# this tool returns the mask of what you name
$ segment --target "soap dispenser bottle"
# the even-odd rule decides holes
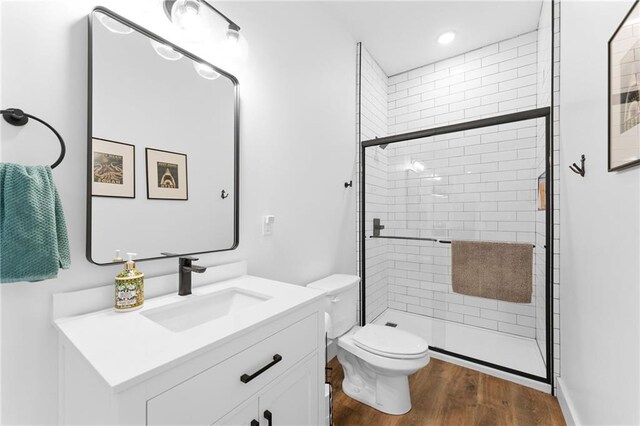
[[[135,263],[132,257],[138,255],[135,253],[127,253],[129,260],[125,263],[124,268],[115,278],[115,311],[122,312],[131,311],[142,307],[144,300],[144,274],[135,268]]]
[[[116,253],[115,256],[112,261],[114,263],[120,263],[124,261],[125,260],[121,258],[120,254],[120,250],[118,249],[116,249]]]

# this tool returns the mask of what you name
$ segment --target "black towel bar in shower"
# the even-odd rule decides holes
[[[444,244],[450,244],[453,242],[450,240],[439,240],[434,238],[424,237],[415,237],[393,236],[377,236],[373,235],[368,237],[371,239],[388,239],[407,240],[428,241],[432,242],[436,242]],[[537,246],[533,245],[534,249]]]
[[[394,236],[375,236],[373,235],[368,238],[377,239],[388,239],[409,240],[415,240],[424,241],[439,242],[437,239],[433,238],[410,237]]]
[[[11,108],[4,110],[0,110],[0,111],[5,121],[14,126],[24,126],[29,120],[29,118],[39,122],[48,128],[55,134],[58,139],[60,144],[61,152],[58,158],[51,166],[52,169],[58,166],[64,159],[66,152],[66,146],[64,141],[59,132],[46,122],[43,120],[37,117],[27,113],[17,108]]]

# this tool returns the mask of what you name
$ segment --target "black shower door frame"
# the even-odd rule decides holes
[[[550,107],[545,107],[454,124],[363,141],[361,142],[360,155],[360,257],[360,325],[366,325],[366,243],[365,224],[366,216],[365,171],[366,163],[365,148],[391,144],[440,135],[543,118],[545,122],[545,140],[546,210],[545,214],[546,222],[546,240],[545,249],[546,269],[545,273],[546,359],[546,377],[542,377],[514,369],[436,347],[429,346],[430,350],[505,372],[552,385],[554,356],[553,351],[553,256],[554,250],[553,243],[554,239],[553,216],[553,153],[551,129],[552,111]]]

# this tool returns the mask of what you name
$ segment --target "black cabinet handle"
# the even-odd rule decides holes
[[[265,410],[263,416],[264,414],[264,418],[267,419],[268,423],[268,426],[272,426],[272,418],[273,418],[272,414],[269,410]]]
[[[282,356],[276,353],[273,357],[273,361],[260,369],[260,370],[251,375],[246,374],[246,373],[241,376],[240,379],[243,383],[247,383],[257,377],[282,360]]]
[[[259,421],[254,419],[253,419],[250,424],[250,426],[259,426]]]

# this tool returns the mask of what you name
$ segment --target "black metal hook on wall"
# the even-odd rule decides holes
[[[585,159],[586,159],[584,154],[582,154],[581,159],[581,166],[579,166],[575,163],[574,163],[568,167],[573,171],[573,172],[582,176],[583,178],[585,175]]]
[[[345,188],[352,187],[353,185],[353,183],[351,179],[349,182],[344,182],[344,186]]]
[[[230,194],[228,193],[223,189],[221,192],[221,197],[222,199],[226,199]]]

